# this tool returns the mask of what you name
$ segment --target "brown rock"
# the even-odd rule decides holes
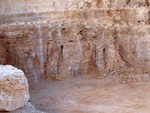
[[[44,1],[38,0],[27,1],[21,0],[16,0],[12,3],[8,0],[1,2],[0,19],[0,64],[10,64],[23,70],[29,79],[37,79],[43,77],[49,77],[55,79],[62,79],[67,77],[95,73],[98,75],[101,73],[105,73],[109,74],[111,70],[116,70],[120,72],[124,70],[128,71],[132,70],[136,73],[140,74],[150,71],[150,61],[149,57],[150,51],[148,47],[149,45],[149,31],[150,27],[149,12],[149,4],[150,0],[79,0],[70,0],[66,2],[65,0],[48,0]]]

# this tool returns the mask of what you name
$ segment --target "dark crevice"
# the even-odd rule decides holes
[[[67,30],[64,28],[62,28],[62,30]]]
[[[58,58],[57,69],[57,74],[59,75],[60,74],[62,70],[61,67],[62,67],[64,62],[63,61],[63,50],[64,46],[62,44],[60,47],[59,60]]]
[[[106,48],[104,48],[103,51],[103,56],[104,66],[104,70],[106,68],[107,64],[107,59]]]
[[[61,53],[63,53],[63,45],[60,46],[61,50]]]
[[[81,36],[83,33],[82,29],[80,32]]]
[[[131,0],[127,0],[126,4],[129,4]]]
[[[46,75],[47,73],[47,64],[49,60],[49,42],[47,42],[47,48],[46,61],[44,67],[45,69],[44,74]],[[48,76],[46,76],[46,77],[47,77]]]
[[[150,3],[149,5],[149,0],[145,0],[146,6],[149,7]]]

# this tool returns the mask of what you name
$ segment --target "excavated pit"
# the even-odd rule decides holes
[[[15,0],[12,2],[9,0],[0,0],[0,64],[6,65],[7,64],[12,65],[24,71],[29,81],[31,98],[30,102],[39,110],[48,113],[149,113],[150,109],[150,81],[150,32],[150,10],[149,6],[150,0],[70,0]],[[23,108],[23,112],[31,112],[28,104],[26,108]],[[14,111],[14,113],[18,113],[22,111]],[[34,107],[31,107],[34,113]]]

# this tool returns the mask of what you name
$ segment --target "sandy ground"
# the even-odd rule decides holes
[[[37,109],[41,110],[47,113],[150,113],[150,82],[132,82],[125,84],[116,83],[115,85],[113,82],[114,80],[110,78],[110,81],[109,79],[105,80],[105,85],[103,80],[91,78],[76,77],[76,78],[70,80],[62,81],[45,81],[39,82],[33,85],[32,84],[30,90],[31,98],[31,102],[36,108]]]

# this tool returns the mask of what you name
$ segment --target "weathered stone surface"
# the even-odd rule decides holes
[[[24,71],[19,70],[16,68],[12,66],[8,65],[5,66],[1,65],[0,66],[0,111],[12,111],[24,106],[29,99],[30,98],[29,95],[28,83],[26,78],[23,72]]]
[[[5,15],[0,16],[0,25],[11,24],[16,25],[20,24],[23,25],[32,24],[32,25],[36,24],[49,23],[55,21],[67,21],[67,22],[75,20],[73,21],[76,21],[81,20],[86,22],[87,21],[93,22],[97,24],[108,25],[108,26],[116,24],[119,25],[141,25],[145,24],[148,25],[149,23],[149,8],[145,7],[141,7],[141,8],[129,8],[123,9],[92,9],[74,10],[67,10],[46,12],[34,13],[36,12],[26,13],[17,14]]]
[[[57,23],[41,24],[33,25],[15,25],[9,25],[9,27],[4,27],[6,36],[2,39],[1,39],[0,43],[4,45],[1,53],[6,53],[1,55],[6,56],[2,58],[6,60],[1,60],[2,63],[8,63],[20,68],[24,70],[27,75],[35,75],[32,77],[39,77],[45,75],[50,77],[63,76],[69,76],[67,75],[75,76],[81,74],[88,74],[91,72],[95,72],[95,69],[99,74],[105,71],[108,72],[115,69],[125,68],[129,69],[134,68],[136,73],[144,73],[148,71],[149,59],[149,49],[146,47],[149,42],[149,26],[137,25],[139,26],[116,26],[118,25],[111,26],[107,26],[97,25],[93,23],[86,21],[79,21],[77,22],[73,22],[69,25],[67,22]]]
[[[53,11],[70,10],[88,9],[92,9],[99,8],[97,9],[118,8],[126,8],[141,7],[146,6],[144,7],[149,7],[149,4],[150,0],[81,0],[45,0],[15,0],[12,4],[12,1],[8,0],[1,0],[0,7],[0,14],[3,15],[18,14],[23,13],[38,12],[36,13],[42,12]]]
[[[99,75],[105,73],[109,74],[116,69],[118,73],[129,72],[141,74],[150,73],[150,58],[148,57],[150,53],[149,46],[150,26],[149,0],[78,0],[31,0],[33,1],[16,0],[12,4],[9,0],[1,1],[0,15],[0,64],[11,64],[23,70],[27,76],[27,77],[36,79],[40,77],[48,77],[60,79],[68,77],[93,73]],[[23,6],[15,8],[14,5],[19,6]]]

